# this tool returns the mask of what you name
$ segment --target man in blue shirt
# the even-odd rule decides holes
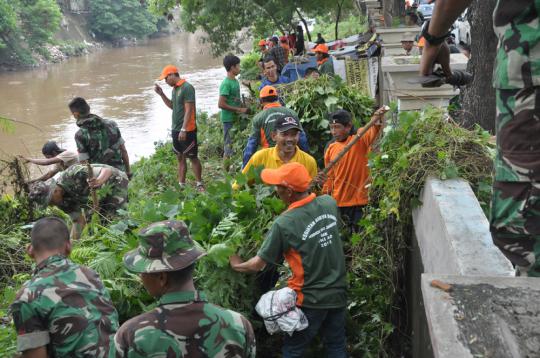
[[[277,71],[277,66],[272,58],[266,58],[263,65],[264,69],[264,77],[259,87],[259,91],[266,86],[274,86],[280,84],[286,84],[292,81],[287,77],[279,75]]]

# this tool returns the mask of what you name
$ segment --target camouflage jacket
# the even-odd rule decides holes
[[[493,82],[494,88],[505,89],[516,89],[540,86],[540,28],[538,16],[540,12],[540,0],[524,0],[520,1],[504,0],[498,0],[493,16],[493,21],[495,33],[498,38],[498,49],[496,57],[496,64],[494,68]]]
[[[56,177],[56,185],[61,186],[64,192],[63,203],[60,207],[62,210],[71,215],[79,214],[81,207],[86,205],[88,202],[90,191],[87,181],[88,177],[88,171],[86,165],[73,165]],[[104,186],[98,190],[99,199],[101,204],[105,201],[110,201],[109,198],[119,198],[117,208],[118,208],[126,202],[127,198],[128,179],[125,173],[113,167],[103,164],[91,164],[94,171],[94,176],[98,176],[100,168],[107,167],[111,169],[113,173]]]
[[[87,117],[79,118],[76,123],[80,128],[75,135],[75,139],[80,161],[88,160],[91,163],[98,163],[107,164],[123,171],[125,170],[120,150],[120,146],[125,143],[117,125],[114,121],[101,118],[93,114],[89,114]]]
[[[168,293],[161,297],[158,307],[147,313],[135,317],[123,324],[115,336],[116,357],[142,358],[153,357],[184,358],[207,357],[255,357],[255,339],[253,330],[249,321],[238,313],[208,303],[203,293],[187,291]]]
[[[17,342],[18,352],[43,346],[47,346],[49,357],[107,357],[113,347],[113,336],[118,327],[118,315],[110,299],[108,291],[104,287],[97,274],[88,268],[75,264],[63,256],[58,255],[50,257],[37,265],[32,279],[25,283],[23,287],[18,293],[10,308],[18,335]]]

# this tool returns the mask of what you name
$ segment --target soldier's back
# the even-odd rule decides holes
[[[255,357],[255,339],[251,323],[239,313],[208,303],[202,293],[186,291],[180,292],[168,293],[161,297],[158,307],[151,311],[135,317],[123,324],[118,331],[115,338],[116,357],[147,357],[161,355],[169,358],[178,357],[190,358],[203,357]]]
[[[82,161],[87,160],[91,163],[98,163],[110,165],[121,170],[125,170],[121,156],[120,147],[124,142],[119,129],[115,121],[102,118],[91,113],[88,117],[78,120],[76,124],[80,127],[75,135],[75,139],[79,153],[79,159]]]
[[[37,266],[36,272],[31,280],[27,282],[19,292],[11,307],[14,323],[18,334],[17,345],[18,350],[22,351],[47,345],[52,357],[108,357],[110,351],[113,347],[113,336],[118,327],[118,316],[107,292],[96,273],[88,268],[75,264],[63,256],[57,255],[48,258]]]

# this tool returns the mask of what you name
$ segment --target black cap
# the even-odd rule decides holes
[[[342,109],[336,111],[329,114],[329,120],[330,124],[339,124],[346,125],[352,123],[352,118],[351,114],[347,111]]]
[[[42,148],[42,153],[45,155],[54,155],[55,153],[57,154],[63,152],[64,150],[59,147],[55,141],[47,141]]]
[[[278,117],[274,123],[274,131],[283,132],[284,132],[290,129],[296,129],[301,130],[301,129],[298,118],[292,116],[286,115],[282,115],[284,116]]]

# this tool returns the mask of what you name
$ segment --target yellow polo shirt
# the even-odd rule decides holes
[[[287,163],[285,163],[279,158],[277,146],[269,148],[261,149],[254,154],[241,172],[245,175],[251,167],[263,166],[266,169],[276,169]],[[317,175],[317,165],[315,159],[307,153],[301,150],[297,145],[295,154],[289,162],[296,162],[305,166],[308,171],[310,176],[313,178]]]

